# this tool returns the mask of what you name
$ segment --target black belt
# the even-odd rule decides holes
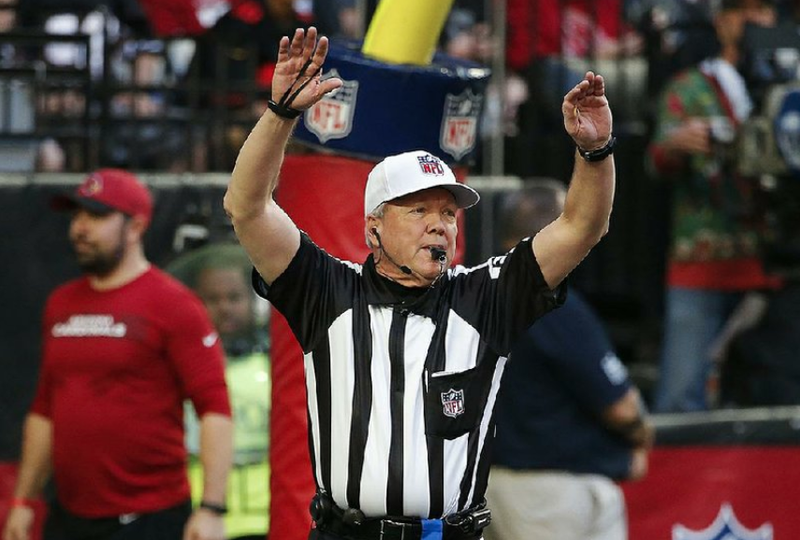
[[[192,509],[191,499],[168,508],[145,513],[130,513],[98,518],[90,518],[79,516],[68,511],[56,500],[51,503],[49,518],[57,523],[56,527],[62,529],[67,538],[108,538],[129,524],[144,516],[172,512],[183,512],[188,517]]]
[[[335,505],[329,494],[318,493],[311,502],[310,512],[317,529],[353,540],[421,540],[423,532],[423,520],[419,518],[389,516],[378,518],[366,518],[360,510],[354,509],[344,510]],[[449,516],[441,520],[443,540],[473,540],[481,538],[481,531],[491,522],[491,514],[485,502],[475,507]]]

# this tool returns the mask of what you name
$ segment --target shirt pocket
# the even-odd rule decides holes
[[[451,440],[459,437],[474,430],[479,425],[491,386],[491,379],[486,378],[478,367],[456,372],[437,372],[429,375],[427,392],[425,398],[425,415],[426,435]]]

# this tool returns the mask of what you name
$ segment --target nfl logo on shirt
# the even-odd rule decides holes
[[[455,418],[464,413],[464,390],[455,390],[451,388],[446,392],[442,393],[441,396],[443,407],[443,412],[447,417]]]

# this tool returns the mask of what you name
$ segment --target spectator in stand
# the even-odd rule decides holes
[[[456,0],[453,4],[442,34],[442,48],[448,55],[485,64],[491,63],[494,48],[491,38],[491,29],[485,17],[483,2],[477,2],[473,0]]]
[[[230,121],[221,135],[217,133],[209,133],[211,147],[216,147],[215,156],[221,162],[211,165],[228,171],[234,164],[236,155],[253,123],[265,110],[278,52],[278,42],[282,36],[292,34],[295,28],[306,27],[309,21],[302,20],[294,8],[292,0],[242,0],[235,3],[230,11],[223,16],[199,40],[192,67],[194,72],[191,76],[198,77],[202,86],[207,89],[203,93],[210,106],[221,106],[226,109]]]
[[[507,0],[507,48],[506,57],[510,77],[517,76],[527,84],[527,100],[521,106],[519,112],[519,134],[509,141],[511,172],[523,176],[542,175],[559,177],[566,171],[556,170],[541,170],[541,160],[536,161],[530,147],[546,147],[545,153],[562,158],[565,163],[572,159],[567,140],[561,138],[561,119],[557,112],[563,94],[582,78],[584,71],[595,66],[571,67],[570,63],[578,59],[601,59],[620,58],[638,53],[642,47],[641,37],[625,24],[621,0]]]
[[[234,466],[231,472],[227,501],[228,513],[225,517],[226,531],[229,539],[264,539],[268,532],[269,506],[269,424],[271,389],[270,367],[268,354],[269,340],[264,321],[258,320],[256,310],[256,297],[250,284],[252,266],[244,250],[235,243],[215,243],[201,247],[182,256],[169,265],[168,270],[200,296],[221,339],[226,357],[226,378],[230,394],[234,421]],[[191,456],[189,470],[195,501],[202,496],[202,468],[199,459],[199,426],[196,415],[186,408],[187,443]]]
[[[449,56],[471,61],[487,66],[492,64],[495,51],[491,28],[485,17],[483,3],[475,0],[456,0],[448,17],[441,39],[441,49]],[[492,79],[486,92],[480,131],[484,139],[505,135],[510,136],[518,134],[517,117],[519,107],[528,97],[527,83],[517,74],[510,73],[502,80]],[[481,166],[479,154],[477,166]]]
[[[748,117],[753,107],[744,79],[736,68],[739,59],[739,45],[746,22],[768,26],[775,24],[774,6],[768,0],[720,0],[713,21],[720,48],[719,54],[677,74],[666,86],[659,104],[654,135],[648,151],[653,170],[670,182],[672,190],[672,237],[668,257],[663,354],[655,404],[657,412],[695,411],[708,409],[707,387],[713,364],[710,353],[712,345],[745,292],[774,287],[778,281],[766,275],[759,254],[761,227],[757,193],[758,179],[743,177],[736,169],[733,143],[738,128]]]
[[[224,15],[203,35],[198,47],[196,58],[202,77],[208,79],[225,76],[228,78],[228,88],[234,88],[238,84],[255,80],[262,95],[268,92],[278,50],[276,43],[281,36],[289,34],[298,26],[305,27],[309,21],[302,20],[294,8],[292,0],[242,0],[233,4],[231,10]],[[244,97],[241,92],[235,92],[229,98],[228,105],[242,105]],[[224,73],[217,73],[217,56],[220,52],[225,55],[223,65]]]
[[[106,129],[100,159],[105,166],[174,172],[184,172],[191,169],[190,148],[186,140],[187,127],[181,115],[174,114],[173,101],[174,92],[169,89],[167,81],[164,43],[158,40],[126,38],[121,44],[119,54],[114,56],[114,78],[119,84],[131,86],[130,90],[115,93],[109,103],[110,121]]]
[[[43,317],[43,357],[36,395],[24,425],[21,462],[11,510],[3,532],[3,540],[28,540],[34,514],[30,501],[40,496],[52,470],[57,495],[49,511],[45,537],[72,540],[223,540],[226,485],[232,457],[232,427],[220,342],[199,299],[180,283],[152,266],[144,254],[143,237],[151,218],[153,206],[150,191],[131,174],[123,170],[105,169],[93,173],[73,192],[53,199],[55,208],[73,211],[68,234],[84,276],[59,287],[49,297]],[[182,401],[189,398],[200,416],[200,451],[204,474],[202,502],[193,512],[186,470]]]
[[[485,540],[516,540],[526,538],[541,540],[625,540],[627,536],[627,518],[624,496],[616,481],[642,478],[647,472],[647,454],[654,436],[638,391],[628,378],[626,369],[615,353],[600,321],[583,298],[571,287],[563,308],[543,316],[513,347],[504,374],[497,407],[497,428],[487,500],[495,515],[492,526],[485,531]],[[501,248],[505,252],[513,248],[521,238],[544,228],[561,214],[566,194],[565,185],[553,179],[534,179],[521,191],[509,194],[503,204],[500,230]]]
[[[638,35],[625,25],[622,0],[601,0],[597,3],[586,0],[564,0],[555,2],[544,0],[508,0],[508,49],[507,58],[510,69],[523,72],[539,59],[578,58],[612,58],[637,52],[641,49],[641,41]]]
[[[9,40],[0,39],[0,134],[32,134],[35,130],[35,102],[33,74],[21,78],[18,74],[8,75],[4,73],[7,69],[13,73],[19,70],[31,70],[31,62],[26,53],[24,47],[19,47]],[[15,172],[29,172],[34,169],[43,172],[54,172],[63,170],[65,162],[65,155],[60,145],[51,136],[40,139],[28,141],[12,140],[0,142],[0,171]],[[18,30],[19,21],[18,12],[20,8],[18,0],[0,0],[0,35]]]
[[[40,156],[38,168],[49,172],[86,170],[90,165],[84,161],[83,145],[85,141],[73,135],[86,127],[84,121],[86,110],[90,105],[87,101],[86,76],[97,82],[102,79],[106,40],[117,40],[119,33],[117,19],[108,13],[85,7],[80,11],[74,8],[30,2],[23,12],[27,15],[25,23],[32,29],[56,36],[73,36],[79,33],[88,37],[88,47],[81,43],[60,41],[56,38],[42,49],[41,58],[46,69],[56,69],[72,76],[62,76],[56,85],[43,85],[37,96],[37,128],[53,135],[45,148],[47,154]],[[106,15],[114,20],[114,24],[107,24]]]
[[[340,37],[350,39],[355,39],[363,37],[365,31],[364,14],[359,12],[356,0],[313,0],[313,14],[315,25],[321,33],[335,40]]]
[[[216,23],[219,18],[230,10],[230,0],[172,0],[168,2],[161,0],[137,0],[148,20],[151,27],[156,35],[162,38],[184,38],[188,36],[199,36]]]
[[[37,88],[38,128],[55,138],[45,148],[50,154],[40,157],[40,168],[44,170],[85,171],[93,165],[95,153],[102,166],[157,170],[184,171],[189,167],[188,150],[183,130],[177,127],[166,86],[164,42],[151,37],[148,21],[137,0],[115,0],[110,2],[74,4],[49,0],[34,0],[26,4],[25,19],[29,27],[57,36],[87,35],[88,45],[78,41],[59,41],[56,37],[44,47],[41,56],[45,67],[57,68],[62,75]],[[86,149],[96,139],[90,133],[89,122],[101,119],[91,130],[99,130],[99,151]],[[56,161],[53,156],[56,141],[64,150],[62,160]],[[98,119],[97,110],[104,113]]]
[[[0,34],[14,30],[17,26],[17,18],[18,0],[0,0]],[[0,67],[5,67],[14,65],[17,54],[15,46],[9,43],[0,43]]]

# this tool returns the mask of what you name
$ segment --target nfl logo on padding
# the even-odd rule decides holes
[[[443,411],[444,415],[453,418],[457,417],[465,412],[464,403],[464,390],[455,390],[451,388],[446,392],[441,393],[441,397],[443,406]]]
[[[769,522],[762,525],[756,530],[746,529],[737,519],[730,504],[724,502],[714,522],[708,528],[698,531],[689,529],[679,524],[673,525],[672,540],[773,540],[773,528]]]
[[[446,94],[440,137],[440,145],[443,150],[451,155],[457,160],[467,154],[475,147],[479,116],[481,108],[482,96],[475,94],[468,89],[457,96],[450,94]]]
[[[347,137],[352,130],[359,84],[355,79],[350,81],[342,79],[343,86],[328,94],[312,107],[305,112],[303,119],[306,127],[310,132],[314,133],[321,143],[334,139],[341,139]],[[334,69],[327,73],[324,78],[339,77],[338,72]]]

